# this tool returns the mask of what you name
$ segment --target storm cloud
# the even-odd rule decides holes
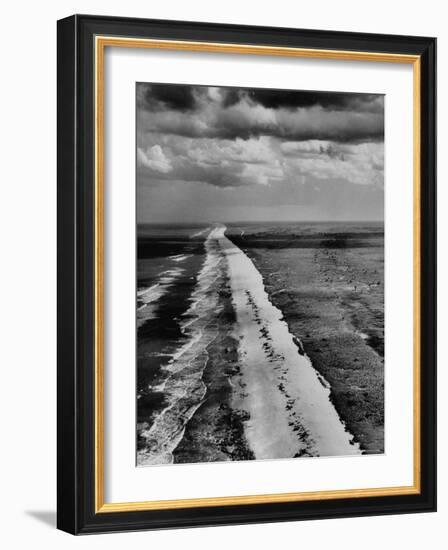
[[[195,93],[196,87],[185,85],[174,85],[159,84],[142,86],[141,87],[139,98],[139,106],[152,112],[160,110],[171,110],[184,112],[194,110],[195,106]]]
[[[229,105],[234,104],[247,96],[252,102],[260,104],[264,107],[277,109],[282,108],[293,110],[298,108],[317,107],[322,107],[323,109],[347,111],[352,110],[371,112],[382,112],[383,108],[383,96],[370,94],[344,93],[315,91],[275,90],[265,89],[254,89],[250,90],[229,90],[227,93],[228,98],[224,101]]]
[[[331,140],[336,142],[355,143],[366,141],[384,141],[384,100],[382,95],[264,90],[244,90],[178,85],[139,85],[137,97],[139,114],[139,128],[142,133],[160,133],[191,137],[231,139],[247,139],[260,136],[271,136],[283,140],[305,141],[311,139]]]
[[[203,185],[224,189],[246,189],[255,196],[262,189],[271,189],[272,193],[259,195],[278,198],[279,203],[287,203],[286,189],[294,188],[311,189],[316,201],[323,200],[319,189],[343,188],[345,195],[350,196],[349,188],[353,188],[353,197],[382,197],[384,165],[384,96],[379,94],[344,93],[324,91],[306,91],[234,88],[164,84],[138,83],[136,89],[137,121],[137,184],[142,189],[158,188],[157,196],[164,196],[161,190],[186,185],[199,190]],[[360,186],[379,190],[374,193],[354,192]]]

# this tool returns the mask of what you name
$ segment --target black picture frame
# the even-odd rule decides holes
[[[57,527],[72,534],[286,521],[436,511],[436,161],[436,38],[261,27],[78,15],[58,21],[58,170],[58,385],[57,416],[58,420]],[[420,58],[421,83],[420,88],[420,220],[421,250],[420,373],[420,490],[418,494],[375,496],[335,499],[152,510],[117,511],[97,513],[95,506],[95,339],[95,191],[94,40],[97,35],[251,45],[413,55]]]

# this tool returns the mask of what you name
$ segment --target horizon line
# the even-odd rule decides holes
[[[384,219],[367,219],[362,220],[358,219],[338,220],[333,219],[323,220],[247,220],[225,221],[196,221],[192,220],[183,222],[166,221],[168,222],[158,221],[137,221],[135,225],[188,225],[195,224],[199,225],[216,224],[224,224],[265,223],[384,223]]]

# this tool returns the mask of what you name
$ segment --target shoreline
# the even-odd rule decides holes
[[[187,300],[189,307],[175,323],[180,335],[178,347],[170,355],[170,359],[160,368],[163,375],[159,383],[151,388],[152,393],[157,393],[163,396],[164,407],[153,419],[151,424],[141,428],[138,433],[140,448],[137,453],[137,464],[142,465],[169,463],[173,462],[173,453],[184,436],[185,427],[202,403],[207,390],[202,378],[208,359],[207,348],[215,340],[218,330],[216,325],[212,322],[219,304],[219,297],[215,291],[216,270],[220,270],[221,257],[215,249],[214,243],[207,238],[204,244],[206,255],[195,281],[195,285]]]
[[[174,463],[184,463],[283,458],[295,458],[305,456],[346,456],[360,453],[357,445],[331,402],[329,385],[314,368],[299,339],[291,333],[282,313],[271,301],[265,290],[262,276],[248,256],[226,237],[223,230],[217,241],[227,264],[225,271],[214,290],[219,293],[221,310],[214,322],[217,328],[217,336],[207,348],[208,357],[202,380],[206,388],[203,401],[186,425],[183,435],[172,454]]]
[[[238,384],[237,379],[240,373],[238,350],[238,343],[233,334],[233,327],[235,319],[228,276],[220,283],[219,293],[222,310],[217,317],[218,333],[217,337],[207,348],[209,358],[203,374],[203,381],[207,388],[204,400],[186,426],[183,437],[173,452],[174,463],[220,462],[224,461],[253,460],[254,456],[248,445],[245,435],[243,421],[247,419],[247,413],[235,407],[233,401],[234,387]]]
[[[342,279],[336,268],[325,263],[332,253],[326,246],[319,251],[308,248],[303,257],[287,249],[264,251],[258,242],[255,251],[249,246],[235,245],[223,226],[216,226],[207,236],[205,242],[206,256],[189,301],[191,305],[182,323],[184,344],[163,369],[169,374],[167,380],[150,391],[162,394],[167,406],[142,435],[149,445],[139,456],[138,464],[216,462],[318,456],[342,456],[382,452],[383,432],[372,429],[372,411],[353,397],[370,394],[369,382],[361,379],[368,364],[367,358],[381,350],[381,338],[375,338],[374,328],[366,332],[363,306],[357,295],[337,294],[337,280]],[[324,290],[316,302],[315,289],[301,288],[300,277]],[[325,255],[316,259],[317,253]]]

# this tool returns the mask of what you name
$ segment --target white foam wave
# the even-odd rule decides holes
[[[170,259],[176,262],[182,262],[186,260],[191,255],[180,254],[178,255],[176,255],[170,256]]]
[[[191,297],[191,304],[185,316],[185,320],[181,325],[181,330],[188,339],[172,357],[164,369],[167,375],[162,383],[151,389],[163,392],[167,405],[165,409],[159,413],[150,427],[139,434],[147,443],[138,454],[137,462],[140,466],[154,464],[169,463],[173,461],[173,453],[183,436],[186,424],[201,404],[206,392],[206,387],[202,380],[203,372],[208,360],[207,348],[217,336],[218,328],[213,322],[219,309],[219,296],[214,284],[225,268],[223,260],[212,230],[205,243],[207,254],[202,268],[199,273],[196,286]]]
[[[141,326],[147,321],[156,317],[156,313],[158,308],[158,302],[162,296],[164,296],[180,274],[184,273],[184,268],[178,268],[166,270],[160,274],[158,282],[148,287],[137,290],[137,328]]]
[[[195,233],[190,236],[191,239],[199,237],[206,234],[207,232],[212,230],[211,227],[208,227]]]

